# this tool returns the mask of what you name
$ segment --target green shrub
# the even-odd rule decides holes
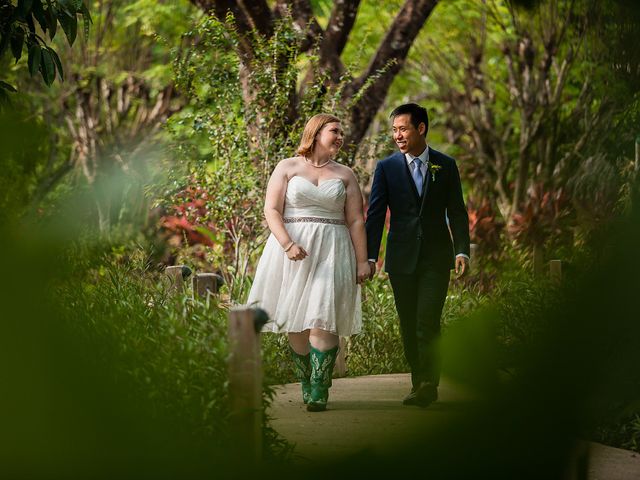
[[[399,324],[396,313],[392,289],[387,279],[377,275],[373,280],[365,283],[362,289],[362,306],[363,324],[362,333],[351,338],[348,350],[347,361],[347,369],[349,374],[354,376],[402,372],[409,371],[404,356]]]
[[[297,382],[293,367],[293,364],[290,358],[288,339],[286,334],[263,333],[261,336],[262,354],[262,363],[265,383],[269,385],[276,385],[288,383]]]
[[[347,365],[349,375],[366,375],[405,372],[410,371],[405,359],[398,316],[396,311],[392,288],[386,276],[382,274],[365,283],[362,289],[363,329],[361,334],[351,338],[348,349]],[[442,313],[443,331],[446,332],[447,326],[463,316],[476,309],[484,300],[484,296],[474,291],[466,291],[463,286],[453,281],[449,290]]]
[[[228,355],[227,334],[227,309],[215,302],[211,304],[193,300],[185,293],[174,293],[165,274],[150,269],[144,252],[138,248],[131,256],[111,251],[90,269],[78,262],[70,281],[57,286],[58,299],[67,323],[93,347],[88,362],[108,364],[116,382],[125,385],[131,402],[141,405],[154,417],[171,420],[178,431],[210,443],[211,447],[226,447],[229,440],[229,408],[227,362]],[[265,419],[264,428],[265,450],[268,458],[282,457],[290,448],[269,426]],[[273,392],[268,387],[264,394],[264,409],[268,408]]]

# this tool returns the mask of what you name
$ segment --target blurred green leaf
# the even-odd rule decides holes
[[[45,48],[46,49],[41,50],[42,59],[41,68],[41,72],[46,85],[49,86],[52,84],[55,79],[56,73],[56,69],[53,57],[49,50]]]
[[[46,31],[48,27],[48,22],[42,4],[40,0],[35,0],[33,5],[33,9],[32,11],[34,16],[38,22],[42,30]]]
[[[77,34],[77,18],[75,14],[70,16],[62,12],[60,12],[58,16],[58,20],[64,31],[70,46],[74,44]]]
[[[31,11],[32,7],[33,0],[18,0],[17,11],[20,18],[25,18],[27,14]]]
[[[93,21],[90,12],[87,7],[85,3],[83,1],[81,8],[81,13],[83,14],[83,18],[84,32],[85,41],[88,39],[89,35],[90,24],[94,22]]]
[[[10,91],[14,93],[17,92],[16,88],[8,83],[1,80],[0,81],[0,89],[6,90]]]
[[[61,82],[62,81],[64,81],[64,74],[61,61],[57,53],[51,48],[47,48],[47,50],[53,59],[56,65],[57,70],[59,74]]]
[[[42,57],[41,50],[40,46],[35,42],[29,49],[28,57],[28,61],[29,69],[31,76],[33,76],[37,73],[40,68]]]
[[[58,21],[57,14],[58,13],[53,3],[49,3],[47,9],[44,14],[47,22],[48,30],[50,38],[52,41],[57,32],[57,25]]]
[[[11,47],[12,53],[15,59],[15,64],[21,58],[24,40],[24,32],[20,27],[17,32],[11,37]]]

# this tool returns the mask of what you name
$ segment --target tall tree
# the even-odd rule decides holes
[[[237,53],[241,60],[240,79],[242,83],[245,103],[249,104],[255,99],[256,93],[248,79],[254,68],[253,64],[257,42],[270,39],[276,30],[274,24],[289,14],[302,35],[299,47],[302,52],[308,52],[317,47],[317,65],[310,66],[304,81],[297,91],[293,87],[289,93],[289,107],[284,115],[290,120],[295,117],[302,92],[320,73],[323,77],[327,89],[336,88],[346,70],[341,57],[355,22],[360,0],[335,0],[326,28],[322,28],[312,9],[312,2],[308,0],[278,0],[272,8],[265,0],[252,1],[238,0],[191,0],[194,4],[223,21],[231,14],[241,39],[237,45]],[[386,95],[393,80],[402,69],[412,44],[437,4],[439,0],[406,0],[394,19],[365,70],[359,75],[349,80],[343,87],[342,104],[347,113],[348,133],[344,143],[352,148],[360,143]],[[282,57],[280,61],[285,64],[288,58]],[[281,65],[281,70],[286,71],[286,65]]]
[[[425,60],[425,72],[436,83],[432,97],[444,111],[449,140],[461,148],[465,173],[472,183],[476,195],[489,200],[507,223],[512,224],[535,212],[559,218],[563,194],[570,191],[577,176],[596,170],[601,177],[606,172],[612,190],[617,188],[611,158],[605,159],[607,130],[622,105],[612,89],[605,88],[608,65],[602,65],[588,41],[595,27],[588,5],[571,0],[553,0],[532,3],[531,10],[522,10],[511,1],[486,0],[481,3],[468,1],[466,29],[471,31],[457,47],[429,48]],[[549,230],[539,229],[533,242],[543,242]],[[603,211],[612,206],[601,201]],[[595,196],[590,204],[599,207]],[[574,213],[580,206],[574,204]]]

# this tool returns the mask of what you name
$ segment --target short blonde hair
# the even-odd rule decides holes
[[[316,137],[319,131],[327,124],[336,122],[340,123],[340,119],[332,115],[323,113],[315,115],[308,120],[305,126],[302,136],[300,144],[297,150],[297,154],[304,156],[306,156],[312,153],[315,147]]]

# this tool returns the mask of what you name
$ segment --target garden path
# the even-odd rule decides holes
[[[319,464],[329,461],[338,461],[364,452],[383,456],[394,455],[413,432],[444,427],[463,411],[464,404],[473,398],[459,386],[443,379],[439,392],[439,401],[425,409],[402,406],[400,401],[410,388],[409,374],[390,374],[334,379],[328,411],[321,413],[308,413],[301,402],[299,383],[276,386],[276,394],[270,410],[271,424],[284,438],[295,444],[294,461],[299,464]],[[628,480],[640,478],[640,454],[592,443],[588,480]]]

